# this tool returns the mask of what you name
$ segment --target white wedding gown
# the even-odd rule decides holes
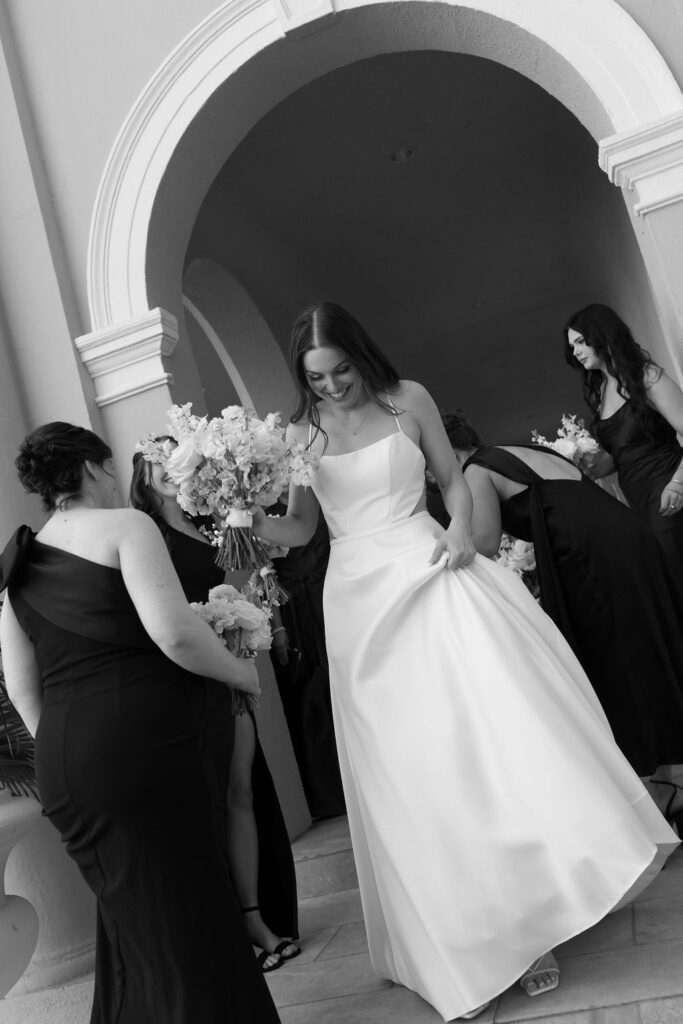
[[[425,511],[411,516],[423,493],[425,461],[420,450],[402,430],[397,416],[395,433],[356,452],[323,458],[314,488],[334,538],[325,586],[325,618],[336,732],[350,826],[373,970],[416,991],[449,1020],[493,998],[514,982],[537,957],[592,925],[649,882],[678,841],[612,739],[611,731],[591,686],[563,637],[513,573],[482,557],[456,572],[428,563],[441,528]]]

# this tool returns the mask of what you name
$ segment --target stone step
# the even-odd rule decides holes
[[[358,882],[346,816],[342,816],[316,824],[293,844],[293,852],[295,863],[299,900],[302,900],[357,888]]]

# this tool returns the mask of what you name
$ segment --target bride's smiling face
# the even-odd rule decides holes
[[[310,389],[317,396],[334,405],[349,409],[356,405],[365,394],[362,376],[357,369],[342,350],[332,345],[308,350],[303,357],[303,366]]]

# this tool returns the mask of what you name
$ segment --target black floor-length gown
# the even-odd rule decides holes
[[[205,690],[194,677],[166,658],[145,632],[118,570],[38,542],[28,528],[23,526],[7,547],[0,563],[0,586],[7,585],[14,612],[32,642],[43,683],[43,707],[35,742],[37,782],[44,808],[97,899],[98,915],[95,992],[90,1024],[276,1024],[279,1018],[253,953],[226,868],[204,761]]]
[[[298,911],[295,869],[290,841],[273,780],[262,749],[255,720],[252,714],[255,736],[255,750],[252,771],[253,803],[259,846],[258,883],[258,900],[264,922],[277,935],[298,938]],[[224,582],[225,574],[215,563],[216,548],[163,523],[162,528],[173,564],[189,602],[206,602],[210,589]],[[225,819],[228,778],[234,731],[230,691],[207,679],[207,751],[216,773],[221,818]]]
[[[666,559],[651,532],[636,514],[588,479],[544,479],[511,452],[495,447],[480,448],[464,466],[481,465],[527,488],[501,504],[502,528],[511,535],[534,543],[542,605],[571,644],[600,700],[620,748],[640,776],[651,774],[659,765],[680,763],[683,758],[683,646],[680,627],[682,608],[666,567]],[[562,457],[546,449],[554,458]]]
[[[648,436],[636,414],[631,401],[627,400],[614,414],[598,421],[596,431],[597,440],[613,458],[617,472],[619,484],[629,504],[647,523],[664,549],[669,569],[683,591],[683,511],[671,516],[664,516],[659,512],[662,492],[675,474],[683,458],[683,452],[673,428],[655,409],[651,410],[653,422],[653,436]]]
[[[287,630],[292,648],[287,665],[282,665],[271,650],[271,659],[311,817],[322,818],[345,814],[345,806],[333,722],[323,614],[323,588],[329,556],[329,534],[324,518],[320,513],[314,535],[306,545],[290,549],[287,555],[273,561],[280,582],[291,597],[281,608],[282,623]],[[279,506],[281,514],[286,514],[286,506]]]

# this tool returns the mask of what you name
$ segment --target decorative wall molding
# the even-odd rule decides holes
[[[283,30],[286,34],[299,30],[304,26],[319,19],[328,17],[335,14],[335,7],[332,0],[271,0],[281,22]]]
[[[207,99],[230,74],[265,46],[284,34],[271,0],[228,0],[206,18],[172,51],[147,84],[123,123],[106,163],[94,205],[88,249],[87,280],[93,330],[98,330],[132,318],[148,308],[144,268],[149,220],[159,184],[176,145]]]
[[[634,207],[635,213],[642,217],[653,211],[683,200],[683,111],[637,129],[609,137],[600,143],[599,163],[614,184],[631,190],[635,188],[639,198]]]
[[[197,114],[221,84],[258,52],[279,39],[333,13],[371,5],[373,0],[227,0],[206,18],[171,52],[137,99],[115,141],[103,173],[93,212],[88,257],[88,289],[93,329],[97,331],[142,315],[148,308],[146,277],[147,242],[155,197],[174,151]],[[550,17],[548,0],[444,0],[451,5],[491,15],[515,25],[542,41],[578,71],[603,107],[617,133],[624,134],[683,110],[683,94],[655,45],[616,0],[553,0]],[[396,0],[382,5],[389,12],[400,4],[418,5],[420,0]],[[420,49],[419,30],[408,40],[413,48]],[[438,0],[422,0],[425,9]]]
[[[178,340],[178,326],[175,316],[158,307],[133,320],[76,338],[77,349],[95,384],[97,406],[103,407],[162,385],[173,384],[173,375],[165,370],[162,359],[172,354]]]

